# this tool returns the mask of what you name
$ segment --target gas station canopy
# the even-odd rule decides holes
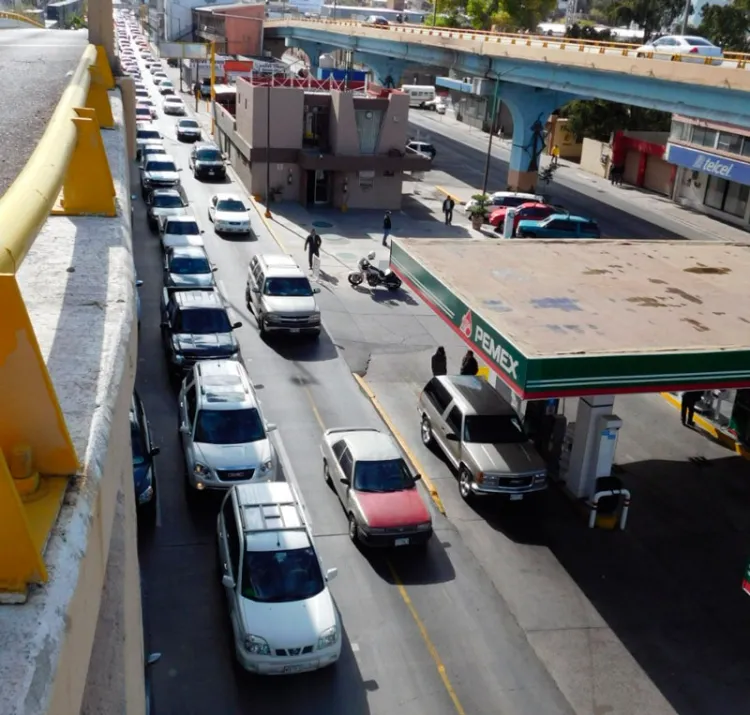
[[[390,266],[522,399],[739,387],[750,387],[750,313],[747,300],[750,271],[750,244],[674,241],[580,240],[503,240],[393,239]]]

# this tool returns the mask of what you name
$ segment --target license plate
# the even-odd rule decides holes
[[[409,538],[399,538],[395,539],[394,544],[396,547],[409,545]]]
[[[208,171],[209,176],[210,175],[214,175],[215,174],[215,170],[212,169]]]
[[[298,328],[291,328],[290,331],[290,333],[299,333],[300,331],[300,329]]]
[[[285,673],[289,673],[298,672],[303,669],[303,666],[297,665],[293,665],[291,666],[284,666],[282,672]]]
[[[510,497],[510,501],[519,501],[523,499],[524,495],[522,494],[511,494]]]

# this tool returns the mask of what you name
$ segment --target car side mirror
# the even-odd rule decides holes
[[[266,430],[267,432],[271,432],[277,430],[277,425],[274,423],[267,423],[266,426]]]
[[[454,433],[449,433],[447,434],[446,435],[446,439],[449,441],[455,441],[453,442],[459,441],[458,436]]]
[[[232,328],[233,330],[242,327],[242,322],[239,322],[239,321],[232,324]]]
[[[218,267],[216,266],[212,266],[211,270],[213,271],[211,272],[215,272],[218,271]]]
[[[312,289],[313,294],[318,294],[321,292],[321,288],[318,286],[313,286]]]
[[[335,568],[331,568],[326,571],[326,580],[330,582],[331,581],[335,579],[338,574],[338,569],[334,567]]]
[[[231,589],[235,589],[235,581],[230,575],[226,574],[222,578],[222,585],[226,588]]]
[[[201,229],[200,232],[201,235],[205,234],[205,230]]]
[[[421,474],[418,474],[418,473],[413,476],[414,480],[417,481],[421,480],[422,478]]]
[[[150,456],[154,457],[160,454],[160,448],[158,447],[153,447],[150,451]]]
[[[260,294],[260,288],[256,287],[253,287],[252,290],[253,293]]]
[[[139,288],[144,284],[143,280],[139,279],[137,279],[135,283],[136,287]]]
[[[148,655],[146,662],[146,666],[152,666],[161,659],[162,655],[160,652],[155,652]]]
[[[183,434],[189,434],[189,428],[185,423],[181,424],[179,428],[179,432]]]
[[[340,477],[340,482],[345,485],[349,486],[351,482],[349,478],[343,477],[341,479]]]

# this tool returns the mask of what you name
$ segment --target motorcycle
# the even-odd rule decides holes
[[[402,285],[401,279],[390,269],[383,271],[370,263],[376,258],[375,252],[370,252],[367,256],[360,259],[358,263],[358,269],[349,273],[348,280],[351,285],[356,287],[362,284],[365,280],[370,287],[376,287],[382,285],[392,292],[400,289]]]

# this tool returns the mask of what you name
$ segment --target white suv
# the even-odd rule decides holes
[[[337,569],[323,570],[313,542],[312,533],[299,497],[288,482],[275,482],[234,486],[225,497],[217,520],[218,554],[222,585],[226,592],[237,660],[248,671],[259,674],[289,674],[315,670],[331,665],[340,658],[342,633],[340,619],[327,583],[337,575]]]
[[[212,489],[226,489],[237,483],[272,481],[276,478],[277,457],[268,435],[277,426],[265,422],[256,393],[243,365],[237,361],[225,360],[206,360],[197,362],[182,384],[179,396],[178,419],[188,484],[197,490]]]

